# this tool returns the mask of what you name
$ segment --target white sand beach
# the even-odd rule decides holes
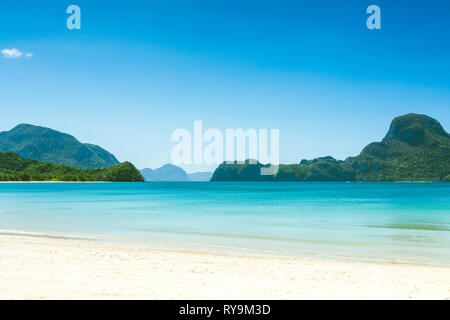
[[[433,266],[339,261],[260,255],[223,253],[172,248],[167,249],[136,245],[107,243],[90,241],[57,239],[16,235],[0,235],[0,299],[448,299],[450,295],[450,268]]]

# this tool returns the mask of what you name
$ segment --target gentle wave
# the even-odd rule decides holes
[[[102,239],[101,238],[93,236],[85,236],[67,235],[47,233],[40,233],[27,231],[13,230],[0,230],[0,235],[9,236],[20,236],[38,238],[56,239],[65,240],[74,240],[95,241],[99,241]]]
[[[450,231],[450,228],[443,227],[434,225],[429,225],[409,224],[392,224],[390,225],[377,225],[369,226],[367,227],[376,228],[396,229],[403,230],[414,230],[433,231]]]
[[[367,243],[362,243],[339,241],[335,241],[317,240],[307,239],[291,238],[268,236],[257,235],[235,234],[220,233],[202,232],[190,231],[168,230],[146,229],[136,229],[139,231],[155,233],[169,233],[176,234],[193,235],[206,236],[243,239],[268,240],[278,241],[295,242],[309,243],[318,244],[346,245],[365,247],[379,247],[381,244]]]

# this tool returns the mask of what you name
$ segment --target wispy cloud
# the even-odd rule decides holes
[[[31,53],[27,53],[25,54],[18,49],[17,48],[13,48],[11,49],[5,49],[1,50],[1,54],[2,53],[4,58],[13,59],[17,59],[22,57],[23,56],[27,57],[25,58],[30,58],[34,55]]]

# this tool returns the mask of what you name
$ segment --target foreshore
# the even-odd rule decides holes
[[[122,244],[70,239],[16,235],[0,235],[0,299],[442,299],[448,299],[450,295],[450,268],[446,267],[420,265],[327,260],[266,255],[226,253],[178,248],[163,248],[130,244]]]

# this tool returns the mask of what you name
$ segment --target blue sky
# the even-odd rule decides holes
[[[98,144],[115,154],[122,161],[132,161],[138,167],[156,167],[170,161],[171,133],[178,128],[193,129],[193,120],[202,120],[205,128],[276,128],[280,130],[280,160],[284,163],[294,163],[306,158],[328,155],[341,159],[358,153],[369,142],[381,140],[393,117],[410,112],[425,113],[439,120],[448,131],[450,127],[450,1],[421,1],[332,1],[247,1],[243,0],[211,1],[72,1],[17,1],[0,3],[0,50],[16,48],[25,54],[16,59],[0,58],[0,131],[7,130],[22,122],[50,127],[76,136],[80,141]],[[72,4],[80,5],[82,15],[82,30],[66,29],[66,8]],[[382,30],[366,29],[366,9],[371,3],[381,7]],[[189,171],[208,169],[203,166],[184,166]]]

